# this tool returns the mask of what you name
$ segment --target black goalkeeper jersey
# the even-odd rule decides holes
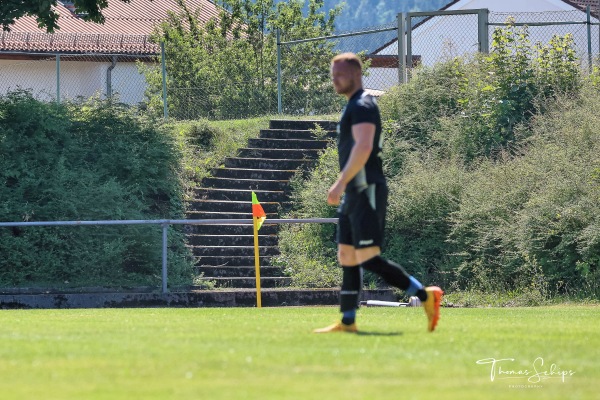
[[[343,169],[349,158],[354,142],[352,135],[352,126],[361,123],[373,123],[375,126],[375,134],[374,138],[373,149],[364,167],[347,185],[346,191],[353,190],[362,190],[372,183],[385,183],[385,178],[383,172],[381,156],[383,139],[382,136],[382,127],[380,113],[375,99],[371,96],[365,93],[363,89],[359,89],[349,100],[342,113],[342,115],[337,127],[338,138],[337,141],[340,169]]]

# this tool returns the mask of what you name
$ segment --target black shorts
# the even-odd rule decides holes
[[[337,243],[340,244],[350,245],[356,248],[364,248],[374,246],[382,247],[383,243],[386,211],[387,205],[388,190],[386,184],[372,184],[366,189],[360,192],[350,191],[346,193],[338,209]]]

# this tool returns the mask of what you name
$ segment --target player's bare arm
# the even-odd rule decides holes
[[[348,160],[335,183],[329,188],[327,202],[331,205],[338,205],[347,185],[354,177],[365,165],[372,151],[376,128],[375,124],[369,123],[360,123],[352,126],[352,134],[354,143]]]

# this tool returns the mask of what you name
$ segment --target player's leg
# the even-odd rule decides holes
[[[427,300],[427,293],[423,285],[415,278],[407,273],[401,266],[394,262],[381,257],[379,246],[373,246],[368,248],[356,249],[356,257],[361,267],[380,276],[384,281],[390,285],[405,291],[408,296],[417,296],[423,302]]]
[[[357,205],[349,216],[350,223],[352,228],[355,251],[354,258],[363,268],[378,275],[389,284],[405,291],[410,295],[417,295],[423,302],[428,297],[422,285],[415,278],[411,276],[399,265],[380,256],[383,243],[386,210],[387,204],[387,187],[383,185],[370,185],[367,189],[360,193],[355,201]]]
[[[358,202],[359,205],[350,216],[351,223],[355,236],[353,240],[356,248],[355,253],[355,259],[364,269],[373,272],[382,277],[385,282],[404,291],[410,296],[416,296],[421,300],[428,318],[428,330],[433,331],[439,319],[439,309],[443,292],[437,287],[426,288],[415,278],[407,273],[401,266],[380,256],[383,239],[387,201],[387,188],[383,185],[370,185]]]
[[[337,228],[338,255],[338,261],[342,269],[342,283],[340,293],[340,310],[342,314],[342,320],[325,328],[315,330],[314,333],[345,332],[357,332],[356,322],[355,324],[356,313],[359,303],[360,290],[362,286],[362,273],[358,263],[355,257],[355,250],[351,242],[351,234],[349,221],[346,215],[340,215]]]

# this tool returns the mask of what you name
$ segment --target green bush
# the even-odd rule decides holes
[[[122,106],[94,99],[84,103],[60,105],[36,101],[29,92],[17,91],[0,98],[0,221],[42,221],[182,218],[183,213],[182,192],[179,175],[179,156],[172,137],[156,128],[152,121],[144,121]],[[0,265],[0,286],[80,286],[156,285],[160,282],[161,230],[159,226],[133,226],[75,227],[39,227],[3,228],[0,232],[0,251],[3,255]],[[191,267],[179,228],[170,228],[170,279],[173,284],[190,281]]]
[[[456,58],[434,66],[417,68],[408,83],[393,89],[380,100],[382,115],[388,126],[388,137],[396,142],[408,141],[415,149],[435,147],[446,158],[457,159],[469,163],[481,157],[494,157],[521,140],[528,131],[520,128],[543,110],[546,104],[557,96],[577,93],[581,83],[580,69],[576,57],[572,35],[554,36],[548,44],[531,45],[527,28],[510,25],[492,32],[492,50],[489,55],[480,54],[470,59]],[[392,147],[390,154],[395,155]]]
[[[284,266],[286,272],[292,279],[292,285],[306,287],[331,287],[340,284],[341,274],[336,260],[335,224],[291,224],[282,226],[279,236],[279,246],[282,254],[274,260],[276,265]],[[326,198],[329,187],[337,177],[338,166],[337,149],[332,143],[321,155],[315,168],[307,178],[303,177],[302,172],[296,175],[293,181],[294,193],[292,198],[294,207],[287,216],[291,218],[335,218],[336,208],[327,205]]]
[[[389,178],[390,194],[384,255],[398,262],[424,282],[441,284],[451,292],[482,298],[478,293],[496,293],[502,304],[536,305],[555,297],[598,298],[600,283],[600,137],[597,133],[600,122],[600,87],[597,67],[588,79],[581,76],[570,35],[552,38],[548,44],[531,46],[526,29],[509,26],[494,33],[491,53],[468,60],[455,59],[431,68],[418,69],[410,82],[388,92],[379,101],[384,121],[384,165]],[[291,228],[284,242],[280,259],[292,265],[293,272],[302,270],[303,265],[333,265],[335,261],[332,233],[323,228]],[[317,172],[297,188],[298,216],[329,216],[325,204],[325,193],[337,175],[337,165],[331,159],[325,173]],[[304,285],[315,286],[322,277],[302,272]]]
[[[419,145],[429,145],[434,132],[440,130],[440,118],[454,115],[459,111],[460,101],[467,83],[467,70],[469,66],[462,60],[457,58],[445,63],[437,64],[433,67],[423,67],[416,70],[409,83],[394,87],[380,99],[379,103],[383,120],[387,122],[386,140],[394,140],[403,139]]]
[[[284,42],[302,38],[328,36],[333,32],[335,17],[342,11],[340,6],[323,11],[324,0],[310,0],[306,2],[297,0],[278,2],[271,0],[219,0],[219,14],[200,24],[200,9],[192,9],[182,1],[178,0],[178,11],[169,13],[168,17],[157,28],[152,39],[155,43],[164,42],[168,77],[168,100],[170,117],[178,120],[203,118],[212,119],[229,119],[266,115],[277,111],[277,29],[281,32],[280,40]],[[329,62],[335,53],[331,42],[320,41],[282,47],[283,55],[280,61],[283,80],[282,91],[284,112],[291,114],[331,112],[332,104],[337,105],[337,98],[329,84]],[[162,112],[162,71],[158,68],[147,68],[140,63],[139,67],[149,85],[146,95],[148,110],[158,115]]]
[[[598,203],[599,194],[596,167],[600,164],[600,139],[595,128],[600,122],[596,114],[600,106],[600,97],[597,92],[588,91],[579,100],[561,103],[554,111],[537,120],[532,128],[532,138],[522,150],[523,156],[509,157],[502,163],[486,163],[473,173],[464,191],[460,209],[453,217],[453,238],[467,252],[458,276],[468,280],[482,278],[502,287],[514,287],[528,270],[536,270],[534,281],[542,281],[552,293],[584,293],[598,295],[598,273],[600,250],[599,244]]]
[[[242,120],[212,121],[203,119],[192,121],[180,121],[167,124],[164,129],[175,139],[177,149],[181,157],[179,161],[179,165],[183,172],[183,182],[186,189],[193,189],[200,183],[202,179],[210,175],[212,169],[221,166],[225,158],[234,155],[238,149],[247,145],[248,139],[258,137],[261,129],[267,129],[269,117],[258,117]],[[190,198],[191,194],[187,194],[186,199]]]
[[[403,265],[408,272],[424,282],[446,285],[450,279],[448,275],[453,266],[453,255],[456,250],[447,240],[448,235],[452,228],[449,216],[458,209],[467,173],[461,165],[443,162],[438,160],[413,159],[407,167],[404,174],[396,176],[389,181],[390,192],[386,225],[387,239],[383,255]]]

